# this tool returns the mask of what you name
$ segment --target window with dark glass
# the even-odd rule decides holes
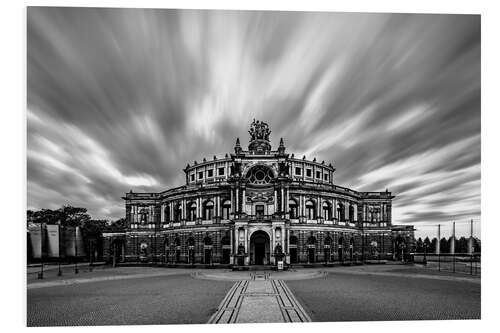
[[[207,171],[208,175],[206,176],[210,177],[213,177],[213,170],[211,169]]]
[[[300,167],[296,167],[295,170],[295,174],[297,175],[301,175],[301,168]]]
[[[203,219],[206,220],[211,220],[213,217],[214,205],[212,201],[206,201],[203,205]]]
[[[322,172],[318,171],[316,173],[316,178],[321,179],[321,173]]]
[[[196,203],[192,202],[188,204],[187,209],[187,220],[190,221],[195,221],[196,219],[196,209],[197,211]]]
[[[191,174],[191,181],[194,182],[195,180],[195,175],[193,174]]]
[[[312,173],[312,170],[310,169],[306,169],[306,175],[307,177],[311,177]]]
[[[323,205],[323,215],[325,220],[331,220],[332,216],[332,213],[331,206],[328,202],[324,202]]]
[[[305,206],[306,210],[306,215],[307,219],[311,220],[316,218],[316,211],[314,202],[310,201],[307,201]]]
[[[198,179],[203,179],[203,172],[199,172],[198,175]]]
[[[256,217],[259,218],[263,218],[264,214],[264,205],[257,205],[255,206],[256,212]]]
[[[222,204],[222,219],[228,219],[230,218],[230,214],[231,204],[230,200],[225,200]]]
[[[298,206],[297,202],[293,199],[290,199],[289,202],[289,213],[290,219],[297,219],[298,217]]]
[[[220,167],[218,170],[218,174],[219,176],[223,176],[224,174],[224,167]]]

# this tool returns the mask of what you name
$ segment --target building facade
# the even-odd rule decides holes
[[[135,193],[131,191],[124,196],[127,225],[125,232],[105,233],[105,254],[110,260],[151,262],[173,264],[209,264],[258,265],[275,264],[277,258],[282,258],[288,264],[326,263],[380,259],[401,259],[411,252],[414,242],[413,227],[392,225],[392,201],[394,197],[389,191],[377,192],[361,192],[333,184],[335,168],[330,164],[296,157],[287,153],[282,138],[277,149],[273,151],[269,138],[271,131],[266,123],[254,120],[249,130],[250,140],[247,151],[243,149],[238,138],[233,153],[189,165],[185,169],[185,185],[158,193]]]

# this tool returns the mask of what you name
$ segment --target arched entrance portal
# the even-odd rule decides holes
[[[264,265],[269,264],[270,250],[270,240],[269,235],[265,232],[260,230],[255,232],[251,235],[250,242],[250,253],[251,263],[257,265]]]

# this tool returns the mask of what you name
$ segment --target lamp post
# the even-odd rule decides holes
[[[58,247],[59,245],[58,254],[58,272],[57,276],[62,276],[61,265],[61,245],[60,247],[61,242],[61,238],[60,233],[61,235],[60,219],[58,225],[59,225],[58,230]]]
[[[423,262],[425,266],[427,263],[427,257],[426,259],[427,251],[427,244],[424,240],[424,245],[423,243],[424,249],[424,255]]]
[[[77,252],[78,248],[77,243],[77,235],[76,237],[77,231],[77,227],[75,226],[74,240],[75,252],[75,260],[74,265],[75,263],[74,269],[74,273],[77,274],[78,274],[79,271],[77,263],[77,259],[78,255]]]
[[[43,225],[40,221],[40,253],[41,269],[39,273],[38,274],[38,279],[43,279],[43,272],[44,274],[43,267],[44,266],[43,259]]]

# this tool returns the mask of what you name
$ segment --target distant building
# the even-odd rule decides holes
[[[274,264],[276,259],[282,257],[288,264],[362,260],[366,259],[398,259],[410,251],[414,243],[414,230],[412,226],[392,226],[392,194],[386,190],[381,192],[360,192],[334,184],[334,169],[331,164],[294,157],[286,152],[283,138],[276,150],[272,150],[269,138],[271,131],[266,123],[254,120],[250,128],[250,142],[247,150],[243,149],[238,138],[233,153],[222,158],[216,158],[189,165],[184,169],[186,180],[185,185],[158,193],[135,193],[131,191],[124,196],[127,225],[126,232],[105,233],[105,253],[110,261],[113,256],[120,261],[150,261],[170,263],[231,264],[257,265]]]

